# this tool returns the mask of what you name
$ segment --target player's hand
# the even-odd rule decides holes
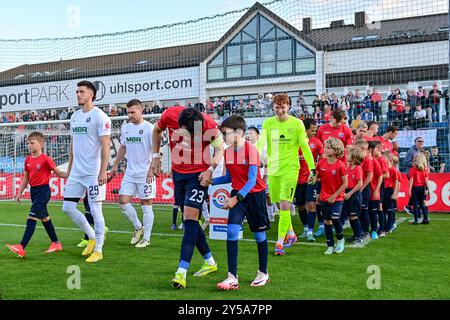
[[[334,196],[330,196],[332,197],[329,197],[327,201],[329,204],[333,204],[335,201],[336,197]]]
[[[106,172],[106,171],[104,172],[100,172],[99,177],[98,175],[98,180],[99,186],[102,186],[106,184],[108,180],[108,176]]]
[[[345,193],[344,195],[344,199],[346,200],[350,199],[350,197],[349,193]]]
[[[118,171],[118,166],[113,166],[111,169],[110,175],[111,179],[115,177]]]
[[[391,199],[396,201],[398,199],[398,195],[392,195]]]
[[[152,179],[153,177],[154,176],[158,177],[160,176],[162,171],[161,168],[161,163],[160,158],[154,158],[152,162],[149,174],[149,176],[150,174]]]
[[[21,203],[20,202],[21,195],[17,194],[19,195],[16,195],[15,200],[17,203]]]
[[[310,175],[308,180],[308,184],[311,185],[313,185],[317,183],[317,177],[315,171],[316,170],[311,170]]]
[[[411,199],[412,195],[412,190],[409,190],[408,193],[408,195]]]
[[[211,184],[212,180],[212,172],[209,170],[207,170],[199,175],[200,186],[207,187]]]
[[[235,196],[236,197],[229,198],[225,201],[225,205],[223,207],[224,210],[229,210],[233,208],[237,205],[238,201],[237,197]]]
[[[173,178],[173,173],[171,170],[168,174],[169,179],[170,178]]]

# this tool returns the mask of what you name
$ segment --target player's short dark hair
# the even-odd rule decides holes
[[[374,121],[371,121],[367,123],[368,128],[370,131],[370,128],[374,125],[378,125],[379,126],[378,122]]]
[[[94,94],[92,100],[93,101],[97,100],[96,99],[97,89],[93,83],[89,81],[85,80],[84,81],[78,82],[77,85],[78,87],[82,87],[82,86],[86,87],[91,90],[92,90]]]
[[[186,109],[182,111],[180,115],[179,114],[178,124],[180,128],[184,127],[187,131],[189,131],[191,135],[194,135],[194,132],[195,124],[197,121],[201,122],[203,128],[204,117],[201,112],[196,109],[192,108],[186,108]]]
[[[335,109],[334,111],[333,109],[332,116],[335,120],[339,122],[343,120],[344,120],[346,115],[344,110],[340,109]]]
[[[126,105],[128,109],[129,108],[133,106],[143,106],[141,101],[138,99],[134,99],[130,100]]]
[[[252,126],[248,127],[248,130],[252,130],[255,131],[259,136],[260,134],[260,133],[259,129],[255,126]]]
[[[305,118],[303,121],[304,125],[306,130],[309,130],[313,125],[316,126],[317,124],[316,120],[312,118]]]
[[[373,150],[377,147],[382,145],[381,141],[377,140],[373,140],[369,141],[369,150]]]
[[[246,123],[244,118],[238,115],[233,115],[229,117],[221,124],[221,130],[222,128],[226,128],[233,129],[234,131],[238,130],[242,130],[243,133],[245,133],[246,129]]]
[[[394,126],[396,125],[390,125],[392,126],[388,126],[386,130],[386,133],[392,132],[394,133],[398,131],[399,130],[398,127]]]
[[[45,137],[41,132],[35,131],[33,132],[32,132],[27,136],[27,140],[36,140],[43,144],[45,143]]]

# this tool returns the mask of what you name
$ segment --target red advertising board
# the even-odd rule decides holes
[[[427,202],[430,212],[450,212],[450,174],[430,174],[430,196]],[[4,174],[0,174],[0,200],[12,200],[15,193],[15,189],[19,189],[22,178],[22,175]],[[157,178],[157,197],[153,202],[163,204],[173,204],[174,196],[173,182],[171,178],[166,175]],[[63,189],[67,180],[56,177],[52,177],[50,184],[52,192],[52,200],[63,200]],[[118,175],[108,184],[107,191],[107,202],[117,202],[122,176]],[[398,207],[401,211],[408,202],[408,181],[406,175],[403,175],[403,179],[401,185],[398,203]],[[25,192],[23,198],[25,199],[29,198],[29,193]]]

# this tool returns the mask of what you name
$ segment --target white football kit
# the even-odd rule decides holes
[[[119,193],[120,195],[135,196],[142,200],[148,200],[156,198],[156,183],[155,178],[149,185],[146,181],[147,176],[152,160],[152,136],[154,125],[146,121],[141,124],[137,125],[130,123],[122,125],[120,143],[126,147],[126,152],[127,166],[124,178]]]

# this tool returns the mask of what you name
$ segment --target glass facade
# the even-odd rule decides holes
[[[292,75],[311,74],[315,74],[315,53],[305,47],[293,37],[285,32],[258,13],[224,48],[208,65],[208,82],[263,78]]]

